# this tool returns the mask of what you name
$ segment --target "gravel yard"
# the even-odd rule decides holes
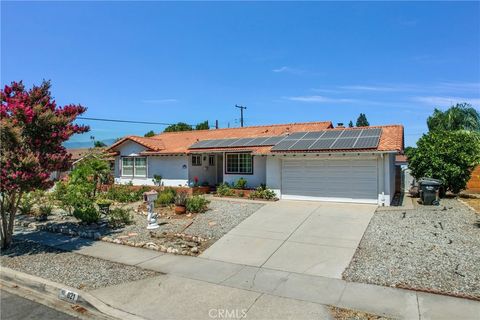
[[[0,260],[2,266],[57,282],[62,283],[75,288],[87,290],[110,286],[151,277],[158,275],[158,273],[141,269],[133,266],[129,266],[104,260],[63,251],[32,242],[20,241],[22,242],[16,242],[7,250],[1,251]]]
[[[350,281],[370,283],[379,285],[407,287],[459,295],[469,295],[480,299],[480,229],[475,223],[478,217],[474,212],[455,199],[442,199],[440,206],[423,206],[415,204],[415,209],[403,211],[382,211],[380,207],[373,217],[355,254],[349,266],[344,272],[344,279]]]
[[[212,199],[208,209],[205,213],[176,215],[172,208],[162,207],[155,210],[158,214],[157,221],[160,227],[151,231],[146,229],[147,224],[146,215],[140,213],[145,210],[145,205],[140,202],[127,205],[131,208],[138,208],[138,212],[133,212],[133,223],[116,229],[111,229],[105,221],[92,225],[81,225],[74,217],[57,214],[50,216],[48,222],[35,222],[32,216],[19,216],[19,222],[22,226],[26,226],[33,222],[37,229],[47,225],[49,231],[61,232],[68,233],[72,229],[74,235],[89,235],[95,239],[103,239],[107,241],[158,250],[171,253],[190,255],[197,255],[203,251],[237,225],[264,205],[260,203],[220,200]]]

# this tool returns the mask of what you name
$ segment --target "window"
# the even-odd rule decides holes
[[[192,155],[192,166],[201,166],[202,162],[201,157],[201,155]]]
[[[145,157],[123,157],[122,160],[122,176],[142,177],[146,177],[147,175],[147,161]]]
[[[227,153],[226,156],[226,174],[253,174],[253,158],[251,154],[245,153]]]
[[[215,166],[215,155],[209,155],[209,166]]]

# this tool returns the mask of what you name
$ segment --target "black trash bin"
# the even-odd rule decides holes
[[[423,178],[419,180],[420,190],[420,199],[424,205],[439,205],[439,197],[440,189],[443,183],[441,180],[430,178]]]

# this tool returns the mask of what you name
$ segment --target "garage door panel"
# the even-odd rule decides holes
[[[282,195],[289,196],[328,198],[370,199],[377,199],[377,168],[375,159],[366,159],[362,160],[284,160],[282,164]]]

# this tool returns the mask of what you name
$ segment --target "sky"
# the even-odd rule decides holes
[[[217,119],[221,127],[238,127],[240,114],[235,104],[246,106],[245,125],[255,125],[329,120],[334,123],[355,121],[360,113],[365,113],[371,125],[404,124],[406,145],[413,145],[426,130],[426,119],[436,107],[444,110],[454,103],[468,102],[480,111],[480,2],[170,2],[15,2],[1,1],[1,85],[22,79],[28,87],[48,78],[52,83],[52,93],[59,105],[71,103],[80,104],[88,108],[85,117],[172,123],[181,121],[193,124],[206,120],[213,124]],[[127,135],[141,135],[150,130],[161,132],[164,126],[78,120],[91,126],[91,133],[72,137],[69,146],[90,144],[90,136],[106,141]]]

